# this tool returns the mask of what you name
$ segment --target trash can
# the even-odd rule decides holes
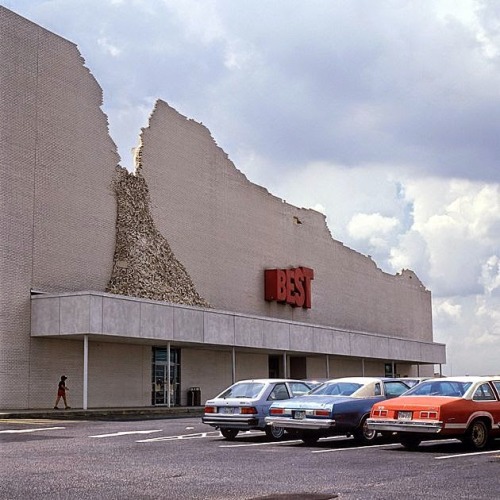
[[[200,387],[190,387],[188,391],[188,406],[201,406],[201,391]]]

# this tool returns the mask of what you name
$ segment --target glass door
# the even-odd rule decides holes
[[[153,401],[153,405],[164,405],[168,403],[167,388],[168,387],[167,368],[166,363],[162,362],[154,364]]]
[[[180,401],[180,349],[170,349],[170,377],[168,373],[167,352],[167,348],[153,348],[152,383],[152,405],[179,405]]]

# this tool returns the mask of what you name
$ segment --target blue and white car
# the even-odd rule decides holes
[[[373,404],[386,399],[399,396],[408,390],[409,386],[399,379],[364,377],[349,377],[330,380],[321,385],[306,395],[289,400],[276,402],[271,405],[269,412],[269,416],[265,418],[267,424],[295,434],[307,444],[314,444],[319,438],[335,435],[352,435],[359,444],[370,444],[377,438],[377,432],[367,428],[366,421],[370,414]]]
[[[202,422],[218,429],[227,440],[234,440],[239,431],[257,429],[264,430],[269,438],[273,440],[278,440],[283,438],[285,431],[278,426],[271,426],[266,424],[265,418],[269,413],[270,406],[276,401],[288,399],[305,394],[310,391],[311,387],[303,381],[290,379],[254,379],[238,381],[214,398],[206,400]]]

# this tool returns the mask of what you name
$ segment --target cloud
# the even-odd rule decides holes
[[[120,55],[122,51],[117,47],[110,43],[106,37],[102,37],[97,40],[98,45],[103,48],[104,51],[110,55],[114,57],[118,56]]]
[[[224,13],[228,23],[256,53],[251,71],[230,80],[233,97],[228,100],[239,123],[232,123],[236,131],[272,161],[285,158],[292,167],[306,161],[324,161],[350,166],[371,162],[387,162],[411,165],[417,173],[491,179],[496,176],[498,94],[499,69],[484,55],[478,33],[480,22],[471,7],[468,16],[454,17],[451,10],[446,17],[433,15],[433,5],[405,3],[396,9],[392,2],[378,2],[375,10],[365,2],[336,2],[335,4],[315,3],[313,8],[283,9],[280,16],[268,15],[246,28],[229,13]],[[479,166],[473,170],[469,169],[472,160]],[[273,43],[265,43],[271,33]],[[222,112],[229,112],[222,102]]]
[[[434,299],[434,325],[436,333],[435,340],[446,343],[448,362],[444,370],[445,375],[475,374],[484,375],[499,374],[498,363],[498,348],[500,341],[500,297],[491,297],[481,296],[464,298],[459,296],[440,299]]]
[[[406,182],[405,189],[407,200],[413,207],[413,224],[410,231],[418,234],[425,243],[428,269],[426,273],[436,295],[459,294],[465,295],[483,293],[484,287],[481,282],[484,264],[498,251],[500,240],[500,186],[496,184],[487,184],[463,180],[429,179]],[[406,253],[407,243],[403,241],[404,247],[400,252]],[[397,248],[393,255],[398,256]]]
[[[365,214],[367,213],[362,213],[353,215],[347,226],[347,230],[352,239],[357,241],[361,240],[365,240],[370,247],[379,250],[387,249],[388,236],[395,232],[399,225],[399,221],[394,217],[387,217],[383,216],[379,213]]]
[[[187,115],[209,124],[226,151],[235,158],[238,151],[255,151],[281,171],[300,170],[305,163],[330,163],[352,168],[361,165],[388,163],[413,169],[413,175],[452,176],[489,181],[498,179],[499,136],[500,70],[497,60],[499,10],[494,3],[465,0],[459,3],[446,1],[422,3],[402,2],[361,0],[332,2],[287,0],[244,2],[225,1],[164,0],[160,2],[76,0],[69,5],[61,0],[41,3],[27,0],[18,0],[13,7],[49,28],[76,41],[105,92],[105,107],[112,122],[117,120],[114,104],[126,100],[130,106],[141,106],[141,94],[162,98]],[[133,144],[124,145],[121,136],[113,138],[126,153]],[[142,123],[129,122],[138,135]]]
[[[500,295],[498,292],[500,291],[500,257],[497,255],[493,255],[486,259],[486,261],[482,267],[481,277],[480,281],[485,290],[486,293],[490,295]]]
[[[460,320],[462,312],[462,308],[459,304],[453,303],[451,299],[447,298],[437,303],[435,309],[434,309],[437,314],[447,318],[446,322]]]

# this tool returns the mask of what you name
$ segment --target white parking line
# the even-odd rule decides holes
[[[367,445],[355,447],[343,448],[337,448],[333,449],[321,450],[312,451],[312,453],[324,453],[344,451],[363,449],[377,448],[384,447],[393,447],[397,446],[404,447],[398,442],[396,443],[386,443],[375,445]],[[424,446],[427,444],[434,444],[438,443],[440,444],[448,442],[452,442],[456,440],[453,439],[451,440],[441,440],[425,441],[421,444]]]
[[[41,431],[58,430],[65,429],[65,427],[48,427],[50,428],[45,428],[25,429],[19,429],[15,430],[13,429],[5,430],[1,430],[0,433],[4,434],[23,433],[29,433]]]
[[[356,447],[344,448],[337,448],[333,449],[321,450],[312,451],[312,453],[324,453],[344,451],[363,449],[377,448],[384,447],[393,447],[398,446],[403,447],[399,442],[397,443],[387,443],[375,445],[368,445]],[[442,440],[424,441],[421,445],[431,444],[451,442],[456,441],[453,439],[451,440]]]
[[[314,453],[325,453],[336,452],[347,451],[363,449],[377,448],[381,447],[385,447],[402,446],[398,443],[393,443],[395,444],[387,443],[386,444],[374,445],[370,445],[354,447],[344,448],[337,448],[322,450],[315,450],[311,452]]]
[[[140,440],[135,442],[143,443],[159,441],[168,441],[183,440],[204,438],[213,437],[222,437],[221,431],[214,431],[216,430],[207,432],[188,434],[171,436],[167,436],[155,438]],[[239,435],[256,435],[263,434],[263,432],[257,431],[242,431]]]
[[[260,443],[237,443],[233,444],[219,445],[219,447],[223,448],[240,447],[244,447],[272,445],[280,445],[299,444],[304,442],[301,440],[284,440],[282,441],[271,441]],[[323,442],[337,440],[346,440],[345,436],[333,436],[331,437],[325,438],[321,441]]]
[[[433,457],[437,460],[440,460],[458,458],[471,456],[487,454],[493,454],[497,453],[500,457],[500,450],[491,450],[489,451],[473,452],[461,454],[449,455],[445,456]]]
[[[37,425],[46,424],[44,425],[51,424],[60,424],[63,419],[0,419],[0,424],[9,424],[13,425],[20,424]],[[64,419],[64,423],[71,423],[82,422],[78,421],[68,420]]]
[[[181,440],[194,439],[205,438],[209,436],[210,432],[206,432],[202,433],[198,433],[182,435],[172,436],[166,436],[155,438],[139,440],[135,442],[142,443],[146,443],[162,441],[168,441]]]
[[[264,446],[275,445],[280,445],[295,444],[303,442],[300,440],[292,440],[290,441],[274,441],[258,443],[241,443],[235,444],[219,445],[220,448],[225,448],[246,447]]]
[[[159,432],[163,431],[161,430],[138,430],[136,431],[130,431],[116,432],[114,433],[97,435],[89,436],[89,438],[100,438],[115,437],[127,435],[143,434],[147,434]]]

